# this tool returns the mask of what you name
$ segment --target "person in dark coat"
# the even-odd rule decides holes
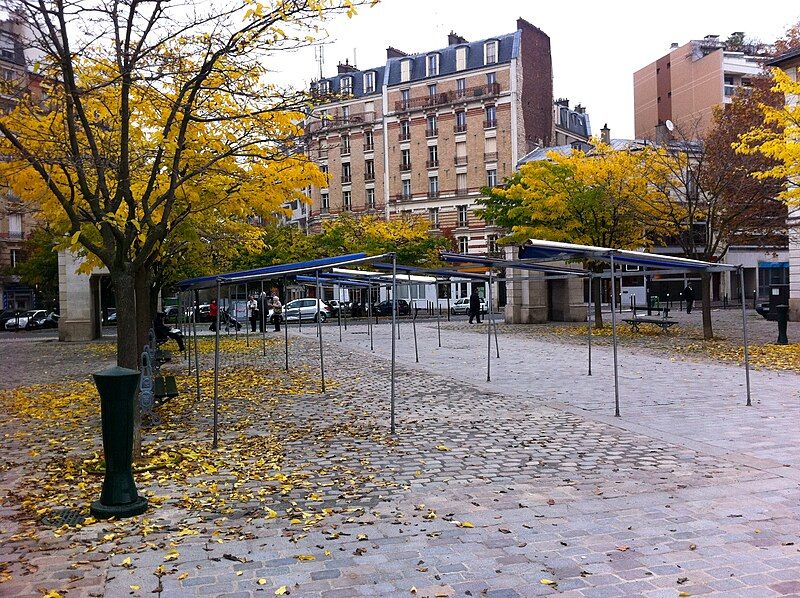
[[[473,322],[473,318],[476,318],[478,324],[482,323],[481,316],[481,300],[477,289],[474,287],[470,296],[469,305],[469,323],[472,324]]]
[[[690,314],[693,308],[693,304],[695,299],[695,294],[690,282],[689,282],[683,291],[683,296],[686,302],[686,313]]]

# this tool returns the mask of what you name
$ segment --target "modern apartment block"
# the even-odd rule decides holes
[[[323,221],[343,213],[380,214],[388,219],[423,214],[431,221],[431,228],[453,237],[458,251],[474,253],[492,251],[500,230],[478,218],[473,209],[483,187],[497,184],[514,172],[518,158],[537,146],[550,145],[553,129],[552,72],[549,36],[521,18],[514,32],[473,42],[451,33],[446,47],[412,55],[390,47],[385,65],[362,71],[349,64],[339,64],[337,76],[315,81],[313,91],[320,103],[307,123],[307,151],[329,176],[329,187],[311,190],[312,205],[308,221],[312,231]]]
[[[658,128],[670,119],[688,137],[693,137],[705,131],[711,122],[714,108],[731,100],[738,87],[748,86],[748,79],[762,72],[763,58],[746,54],[741,51],[729,51],[717,35],[709,35],[701,40],[693,40],[681,46],[674,42],[667,54],[634,73],[634,105],[635,135],[637,139],[654,139],[658,134]]]
[[[19,283],[18,278],[7,273],[12,269],[24,258],[24,242],[36,224],[29,207],[0,180],[0,292],[3,309],[29,309],[34,307],[34,290]],[[12,18],[0,22],[0,110],[7,112],[11,111],[19,99],[20,94],[31,93],[38,94],[40,78],[29,70],[27,65],[32,60],[25,42],[27,38],[24,26],[20,20]]]

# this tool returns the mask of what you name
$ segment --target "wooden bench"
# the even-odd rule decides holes
[[[632,331],[639,332],[639,326],[642,324],[652,324],[658,326],[663,330],[667,330],[672,326],[678,323],[676,320],[669,319],[668,315],[670,310],[666,307],[662,308],[632,307],[633,317],[624,319],[622,321],[631,325]],[[643,311],[649,311],[656,312],[663,314],[660,317],[638,316],[636,312]]]

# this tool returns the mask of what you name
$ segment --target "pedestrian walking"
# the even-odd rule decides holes
[[[686,303],[686,313],[690,314],[693,308],[693,304],[695,299],[695,293],[690,283],[689,282],[683,291],[683,296]]]
[[[211,318],[211,324],[209,330],[216,331],[216,325],[218,313],[218,307],[216,299],[212,299],[209,308],[209,314]]]
[[[482,324],[481,315],[481,300],[477,288],[473,288],[472,292],[469,299],[469,323],[472,324],[475,317],[478,324]]]
[[[259,318],[258,302],[255,295],[251,295],[248,304],[248,308],[249,316],[251,327],[251,332],[256,332],[256,329]]]
[[[272,314],[271,318],[274,325],[274,332],[280,332],[281,330],[282,308],[282,304],[277,294],[277,289],[273,289],[274,294],[272,298]]]

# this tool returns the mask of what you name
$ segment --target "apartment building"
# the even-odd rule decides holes
[[[695,137],[704,132],[711,124],[714,108],[730,101],[738,88],[747,86],[750,78],[763,72],[763,57],[749,55],[744,52],[728,50],[717,35],[709,35],[700,40],[693,40],[681,46],[674,42],[668,53],[634,73],[634,107],[635,135],[637,139],[655,139],[658,135],[658,129],[669,119],[688,137]]]
[[[3,309],[28,309],[34,307],[35,294],[33,289],[19,283],[19,278],[8,273],[24,258],[24,241],[30,234],[36,223],[29,207],[0,180],[0,292]],[[32,57],[25,55],[29,53],[25,43],[27,37],[24,24],[14,17],[0,22],[0,110],[7,113],[14,108],[21,94],[28,93],[38,94],[40,78],[29,70],[27,66]]]
[[[389,47],[385,65],[364,71],[346,63],[338,65],[338,75],[315,82],[312,90],[320,102],[307,123],[307,151],[328,175],[329,187],[310,190],[312,204],[308,220],[312,231],[326,219],[343,213],[383,215],[387,219],[421,214],[430,219],[432,229],[453,238],[456,250],[472,253],[493,252],[500,230],[477,217],[474,206],[482,187],[495,185],[514,172],[518,158],[537,146],[550,144],[553,128],[552,70],[548,35],[521,18],[514,32],[472,42],[451,32],[444,48],[413,54]]]
[[[571,109],[569,99],[561,98],[554,102],[554,135],[552,141],[552,146],[566,146],[581,147],[589,142],[592,134],[589,116],[586,112],[586,108],[579,104]]]

